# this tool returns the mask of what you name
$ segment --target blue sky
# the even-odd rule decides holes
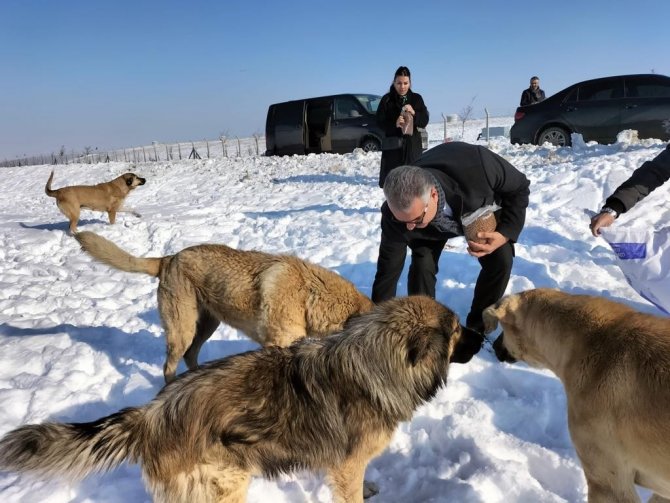
[[[151,143],[213,139],[221,135],[246,137],[263,132],[268,104],[291,99],[342,92],[386,93],[398,65],[411,68],[413,89],[423,95],[433,122],[440,122],[442,114],[457,114],[473,100],[474,116],[483,117],[485,106],[491,115],[512,115],[531,75],[539,75],[547,96],[576,81],[612,74],[654,72],[670,75],[670,4],[667,0],[530,2],[513,0],[453,2],[447,1],[290,1],[154,1],[132,0],[98,1],[1,0],[0,11],[0,159],[57,151],[63,144],[69,152],[88,146],[103,149],[137,146]]]

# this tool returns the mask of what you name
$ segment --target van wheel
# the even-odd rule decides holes
[[[379,151],[380,149],[380,142],[373,138],[365,138],[362,143],[361,148],[366,152],[372,152]]]
[[[571,146],[571,140],[570,133],[563,128],[553,126],[555,127],[550,127],[542,131],[538,137],[537,145],[541,145],[546,142],[547,142],[556,146]]]

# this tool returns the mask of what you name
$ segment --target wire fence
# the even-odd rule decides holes
[[[80,152],[67,152],[63,149],[56,153],[28,156],[0,161],[0,167],[13,167],[55,164],[122,162],[136,163],[170,161],[186,159],[208,159],[250,157],[264,154],[266,149],[265,137],[261,135],[254,135],[249,138],[232,138],[222,137],[216,140],[203,140],[198,142],[176,143],[168,143],[154,142],[150,145],[146,146],[103,151],[97,149],[87,148]]]

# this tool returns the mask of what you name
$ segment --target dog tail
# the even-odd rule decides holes
[[[54,172],[52,169],[52,171],[49,178],[48,179],[45,187],[45,191],[46,195],[52,197],[56,197],[57,193],[57,191],[51,189],[51,184],[54,176]]]
[[[7,433],[0,441],[0,471],[27,472],[44,477],[62,477],[71,480],[78,480],[93,472],[110,470],[125,461],[137,462],[139,458],[140,443],[145,435],[142,431],[144,412],[141,408],[126,408],[116,413],[89,423],[50,423],[26,425]]]
[[[128,272],[144,273],[156,277],[160,274],[161,264],[164,258],[158,257],[154,257],[142,258],[133,256],[120,248],[110,241],[90,231],[83,231],[75,234],[74,236],[80,244],[83,250],[89,254],[98,261],[120,270]]]

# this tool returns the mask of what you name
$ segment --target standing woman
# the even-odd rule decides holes
[[[382,188],[387,174],[395,167],[412,164],[422,153],[422,147],[421,136],[416,128],[425,128],[429,120],[429,113],[420,94],[411,91],[411,77],[410,70],[404,66],[400,66],[395,73],[394,80],[389,92],[383,96],[377,111],[377,122],[386,136],[383,140],[379,184]],[[412,128],[405,134],[401,131],[408,126]]]

